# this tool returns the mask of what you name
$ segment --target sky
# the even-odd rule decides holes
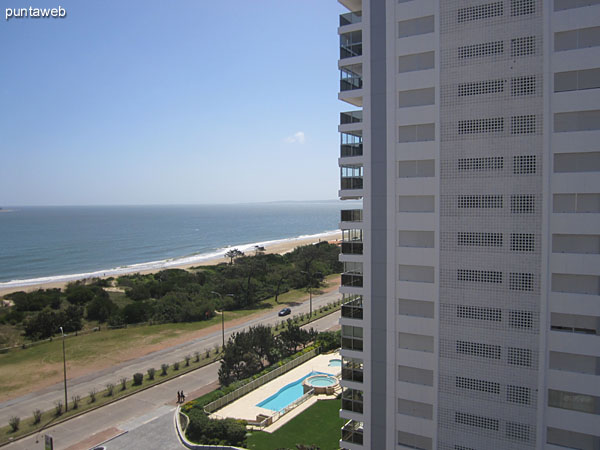
[[[343,9],[335,0],[167,0],[0,0],[0,206],[57,205],[192,204],[335,199],[338,187],[339,111],[355,109],[336,100],[339,86],[337,25]],[[51,8],[60,6],[66,10],[66,18],[6,18],[6,8]]]

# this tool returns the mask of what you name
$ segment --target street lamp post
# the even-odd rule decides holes
[[[59,327],[60,330],[62,335],[62,347],[63,357],[64,379],[64,384],[65,406],[65,411],[69,410],[68,409],[68,404],[67,387],[66,368],[66,364],[65,343],[65,335],[63,329],[63,327]]]
[[[222,348],[224,352],[225,342],[225,338],[224,317],[224,305],[221,305],[222,331]],[[218,295],[221,300],[222,300],[223,295],[218,292],[214,291],[211,291],[212,294]],[[226,296],[234,297],[234,294],[226,294]]]

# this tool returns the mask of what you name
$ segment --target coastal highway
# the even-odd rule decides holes
[[[118,365],[74,379],[67,380],[69,398],[73,395],[80,395],[82,399],[93,389],[99,391],[104,390],[107,383],[118,384],[118,380],[122,377],[131,378],[133,374],[137,372],[146,373],[147,369],[152,367],[159,368],[164,363],[171,364],[177,361],[182,361],[186,355],[193,355],[197,350],[202,354],[207,350],[213,350],[216,345],[222,346],[222,334],[220,330],[209,335],[158,351],[151,353],[139,358],[124,362]],[[32,411],[36,409],[46,410],[54,408],[55,401],[64,399],[64,386],[62,382],[47,388],[16,398],[0,403],[0,424],[6,425],[11,416],[17,416],[24,420],[28,420],[32,415]],[[309,309],[309,300],[292,307],[292,315],[282,318],[278,317],[278,309],[266,313],[258,317],[235,326],[228,327],[226,322],[225,337],[226,341],[231,333],[241,331],[249,326],[259,324],[274,324],[295,314],[308,313]],[[313,310],[319,307],[335,301],[340,298],[340,294],[336,291],[313,297]],[[334,315],[339,318],[339,313]]]
[[[188,399],[198,397],[218,387],[218,373],[219,363],[217,362],[143,391],[136,394],[47,429],[39,433],[7,445],[2,449],[13,450],[42,450],[44,446],[44,433],[53,436],[55,450],[86,450],[110,439],[106,445],[108,449],[138,450],[159,449],[173,449],[184,448],[176,438],[173,426],[173,416],[176,404],[176,392],[181,389],[187,394]],[[320,331],[336,327],[340,316],[339,310],[314,322],[309,325]]]

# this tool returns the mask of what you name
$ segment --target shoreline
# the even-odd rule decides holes
[[[0,282],[0,297],[14,292],[21,291],[29,292],[40,289],[63,288],[70,282],[95,278],[106,278],[137,273],[144,274],[155,273],[169,268],[188,269],[199,266],[213,265],[230,261],[224,254],[230,249],[236,248],[245,253],[251,252],[258,246],[265,247],[265,253],[274,253],[285,254],[300,246],[312,244],[322,241],[335,242],[341,240],[341,230],[336,230],[310,235],[306,235],[290,238],[285,238],[247,244],[234,245],[212,252],[172,259],[133,264],[123,267],[95,271],[87,273],[61,275],[24,280],[16,280],[5,282]]]

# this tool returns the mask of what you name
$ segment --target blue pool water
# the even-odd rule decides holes
[[[308,381],[306,382],[310,385],[316,387],[326,387],[335,385],[338,381],[336,379],[330,376],[315,376]]]
[[[276,393],[256,405],[257,406],[274,411],[279,411],[283,409],[291,403],[299,398],[304,394],[303,389],[302,382],[307,378],[314,375],[326,375],[331,376],[331,374],[313,371],[297,380],[288,384],[282,388]]]
[[[331,359],[329,362],[328,366],[333,367],[341,367],[341,359]]]

